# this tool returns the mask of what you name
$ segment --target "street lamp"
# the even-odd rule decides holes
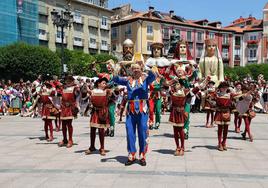
[[[70,10],[70,4],[69,2],[68,7],[64,12],[63,9],[60,13],[54,9],[51,12],[52,19],[54,26],[58,27],[57,28],[57,32],[59,27],[61,28],[61,66],[62,66],[61,70],[61,74],[62,78],[63,78],[66,71],[66,64],[64,64],[64,28],[70,27],[68,28],[70,28],[73,22],[73,16]]]

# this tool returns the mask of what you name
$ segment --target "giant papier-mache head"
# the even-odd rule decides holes
[[[211,57],[215,55],[217,48],[217,43],[215,39],[207,39],[206,41],[205,39],[205,44],[206,56],[207,56]]]
[[[193,58],[190,51],[189,46],[187,42],[183,40],[182,40],[177,43],[173,58],[174,59],[178,59],[180,60],[183,56],[188,60],[193,60]]]
[[[163,43],[156,42],[151,45],[152,57],[154,58],[158,58],[163,56],[163,47],[164,47]]]
[[[131,41],[133,40],[127,39],[123,42],[123,60],[126,61],[131,61],[133,57],[134,52],[133,51],[134,43]]]

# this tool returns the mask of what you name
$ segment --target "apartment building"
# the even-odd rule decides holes
[[[111,48],[111,19],[112,11],[108,9],[108,0],[73,0],[69,1],[63,0],[39,0],[39,5],[38,9],[39,15],[39,44],[47,47],[54,51],[61,45],[61,35],[60,28],[55,27],[52,20],[51,15],[51,11],[56,10],[59,12],[64,11],[67,7],[68,3],[70,3],[70,8],[73,14],[73,23],[71,27],[64,29],[64,46],[71,50],[75,49],[85,51],[83,52],[92,54],[101,53],[109,53]]]
[[[155,10],[154,7],[149,7],[148,11],[142,12],[133,11],[129,5],[125,5],[114,9],[114,15],[112,18],[112,50],[118,52],[122,51],[122,43],[126,38],[130,38],[135,43],[135,52],[142,53],[145,57],[149,57],[150,53],[151,53],[150,46],[153,42],[162,42],[164,45],[164,55],[166,55],[170,47],[170,36],[172,32],[180,34],[181,38],[188,42],[192,55],[198,63],[204,47],[204,40],[210,38],[216,39],[219,45],[219,48],[222,53],[224,64],[230,66],[234,66],[233,61],[232,49],[233,31],[222,27],[220,22],[210,22],[207,20],[202,20],[196,21],[188,20],[176,15],[172,9],[169,13],[165,13]]]

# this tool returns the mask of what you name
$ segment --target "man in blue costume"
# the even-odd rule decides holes
[[[147,126],[148,120],[148,87],[156,78],[158,71],[156,67],[153,67],[148,73],[148,75],[142,73],[141,66],[138,64],[132,64],[131,66],[132,76],[125,78],[117,76],[112,77],[114,78],[111,80],[120,85],[123,85],[127,87],[128,94],[127,98],[128,102],[127,107],[126,126],[127,138],[127,148],[129,153],[128,160],[125,164],[127,166],[131,165],[135,162],[136,158],[136,145],[135,147],[136,139],[136,128],[138,131],[139,145],[140,165],[146,166],[145,156],[147,148],[147,143],[146,143],[148,131],[148,124]]]

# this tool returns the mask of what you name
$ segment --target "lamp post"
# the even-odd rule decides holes
[[[66,74],[66,64],[64,64],[64,28],[70,27],[68,28],[70,28],[73,22],[73,16],[70,10],[70,2],[68,5],[68,8],[64,11],[59,12],[54,9],[51,12],[52,19],[54,26],[58,27],[57,28],[57,32],[59,27],[61,28],[61,68],[61,75],[63,79],[65,72]]]

